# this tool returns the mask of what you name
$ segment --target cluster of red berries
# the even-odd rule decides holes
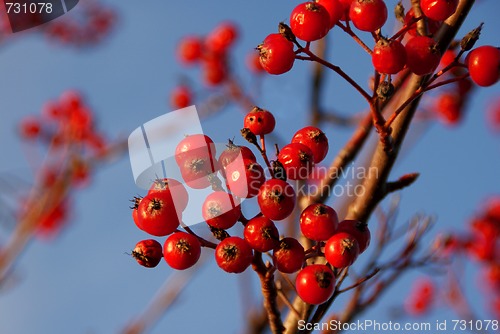
[[[272,168],[269,162],[269,179],[250,147],[234,145],[231,141],[217,159],[215,145],[208,136],[201,134],[188,135],[177,144],[175,158],[184,184],[191,189],[203,189],[212,187],[213,191],[207,195],[201,207],[202,217],[219,243],[214,243],[201,238],[187,227],[185,232],[178,229],[182,221],[182,213],[188,205],[189,195],[183,184],[170,178],[156,180],[144,198],[135,198],[132,214],[135,224],[142,230],[153,236],[168,236],[163,246],[153,239],[141,240],[131,253],[142,266],[155,267],[163,257],[172,268],[182,270],[193,266],[199,259],[202,247],[215,248],[215,258],[219,267],[229,273],[240,273],[250,266],[254,258],[254,252],[272,252],[273,264],[278,271],[290,274],[298,271],[296,283],[297,293],[308,303],[319,304],[331,297],[335,284],[335,268],[343,268],[352,265],[358,256],[369,246],[370,232],[365,224],[354,220],[339,221],[335,209],[323,204],[312,204],[302,211],[300,218],[300,229],[305,237],[316,243],[311,249],[306,250],[297,239],[290,237],[281,237],[274,221],[280,221],[290,216],[295,207],[296,195],[294,188],[286,179],[305,180],[314,164],[323,160],[328,153],[328,141],[325,134],[316,127],[308,126],[297,131],[290,143],[280,150]],[[244,117],[243,137],[263,151],[256,140],[258,135],[264,144],[265,136],[273,131],[276,123],[274,116],[269,111],[255,107]],[[241,200],[256,197],[260,213],[248,220],[241,215]],[[230,236],[227,230],[233,227],[239,220],[244,226],[243,237]],[[321,256],[327,260],[326,264],[306,265],[306,258]]]
[[[410,291],[410,294],[405,301],[405,311],[409,314],[413,316],[421,316],[428,313],[432,308],[436,299],[436,290],[434,282],[428,278],[422,278],[416,281],[415,281]]]
[[[19,135],[27,141],[33,142],[37,141],[48,147],[47,158],[42,166],[37,171],[37,187],[44,192],[55,191],[61,191],[65,188],[88,185],[90,179],[92,166],[88,163],[89,159],[103,157],[106,153],[107,144],[103,136],[96,128],[93,118],[92,110],[87,106],[79,93],[75,91],[67,91],[56,101],[49,102],[43,107],[41,115],[26,117],[19,122]],[[67,193],[62,200],[57,203],[52,203],[47,207],[45,212],[39,220],[38,230],[43,235],[53,235],[58,232],[67,219]],[[21,209],[20,215],[28,214],[26,210],[30,207],[28,202]]]
[[[239,33],[236,25],[231,22],[223,22],[205,36],[188,36],[183,38],[180,42],[177,49],[177,55],[180,62],[185,66],[201,65],[203,82],[210,87],[218,86],[226,81],[229,73],[229,53],[232,47],[238,38]],[[176,108],[181,108],[189,106],[192,100],[192,90],[186,85],[181,85],[174,90],[171,94],[171,105]]]

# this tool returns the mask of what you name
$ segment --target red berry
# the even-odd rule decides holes
[[[313,156],[311,149],[307,146],[303,144],[295,142],[297,143],[292,143],[285,146],[279,151],[278,157],[278,161],[282,164],[286,171],[286,174],[289,179],[296,180],[305,180],[309,175],[313,169],[314,165]]]
[[[406,14],[404,20],[404,24],[408,26],[409,25],[411,25],[411,27],[408,31],[409,35],[414,36],[419,36],[417,29],[417,25],[415,21],[415,16],[413,8],[410,8]],[[427,29],[429,34],[432,35],[440,28],[441,24],[439,21],[431,20],[433,19],[428,19],[427,22]]]
[[[192,94],[190,88],[189,88],[185,86],[178,86],[171,92],[170,101],[172,107],[178,109],[184,108],[191,105],[192,103]]]
[[[176,232],[168,237],[166,240],[163,248],[164,258],[170,267],[179,270],[184,270],[193,266],[199,260],[201,252],[201,245],[198,239],[194,235],[184,232]]]
[[[134,197],[131,201],[133,202],[133,206],[131,207],[132,211],[132,216],[133,220],[137,227],[141,230],[143,230],[142,223],[140,219],[139,220],[138,209],[139,205],[142,199],[142,197]]]
[[[182,178],[189,187],[196,189],[204,189],[211,185],[209,176],[219,170],[217,162],[213,156],[206,154],[208,150],[201,148],[189,151],[182,155],[182,160],[178,162]]]
[[[227,77],[227,70],[224,62],[219,59],[209,59],[203,63],[203,76],[204,82],[207,86],[211,87],[216,86],[222,83]]]
[[[175,150],[175,158],[178,163],[183,161],[183,155],[190,151],[194,151],[201,157],[214,157],[216,153],[216,149],[212,139],[204,134],[195,134],[191,135],[188,135],[180,141]]]
[[[247,222],[244,229],[244,238],[252,248],[256,250],[261,252],[265,252],[269,251],[273,249],[279,245],[279,233],[274,223],[269,219],[263,216],[254,218]]]
[[[200,60],[202,56],[203,50],[203,43],[202,39],[196,36],[188,36],[183,38],[180,42],[178,46],[177,54],[180,61],[186,64],[192,64]]]
[[[440,55],[435,42],[432,38],[424,36],[417,36],[411,38],[406,44],[405,46],[407,58],[407,65],[412,73],[419,75],[423,75],[431,73],[436,69],[440,61]]]
[[[132,255],[140,265],[148,268],[152,268],[157,266],[163,257],[162,252],[162,247],[160,243],[153,239],[146,239],[148,240],[143,240],[137,243],[132,251]]]
[[[299,222],[301,231],[304,236],[312,240],[319,241],[323,241],[327,240],[336,232],[338,224],[338,219],[336,211],[332,208],[326,205],[319,203],[308,205],[301,214]]]
[[[420,0],[420,6],[422,11],[424,15],[433,20],[438,21],[443,21],[452,15],[456,10],[458,6],[459,0]]]
[[[246,63],[248,67],[253,73],[258,74],[262,73],[265,71],[260,62],[260,54],[254,50],[250,53],[248,55],[246,59]]]
[[[241,273],[251,264],[253,257],[252,249],[246,241],[238,237],[228,237],[221,241],[215,250],[215,257],[218,266],[225,271],[231,273]]]
[[[189,198],[188,193],[186,189],[183,184],[174,179],[170,178],[164,178],[160,179],[156,179],[153,183],[148,192],[148,196],[150,194],[161,192],[167,193],[172,199],[178,211],[184,211],[187,206]]]
[[[479,86],[485,87],[493,85],[499,80],[500,74],[500,49],[492,46],[480,46],[469,53],[466,60],[466,64],[468,67],[471,79]]]
[[[241,215],[241,208],[239,200],[233,196],[223,191],[216,191],[207,195],[202,207],[202,215],[209,226],[221,229],[227,229],[235,225]]]
[[[290,237],[286,237],[279,241],[279,245],[274,249],[273,254],[273,262],[276,268],[281,272],[290,274],[295,272],[299,270],[302,266],[305,260],[305,251],[303,247],[298,240]]]
[[[450,125],[456,124],[460,121],[462,113],[462,99],[457,93],[446,92],[439,95],[436,104],[436,111],[441,119],[446,123]]]
[[[306,2],[296,6],[293,10],[290,17],[290,27],[294,35],[300,39],[309,42],[320,39],[326,35],[331,27],[330,22],[330,16],[326,8],[321,5],[314,2]]]
[[[276,75],[282,74],[288,72],[293,66],[295,59],[294,46],[292,42],[288,40],[277,32],[276,34],[271,34],[266,37],[262,44],[257,47],[260,55],[260,62],[262,66],[268,73]]]
[[[363,31],[372,32],[382,27],[386,21],[388,15],[387,8],[383,0],[356,0],[352,1],[349,12],[349,16],[352,22],[356,28]]]
[[[265,135],[270,133],[274,130],[276,122],[274,117],[272,113],[266,110],[262,109],[258,107],[254,107],[244,118],[244,128],[248,128],[253,134],[257,135]]]
[[[23,138],[28,139],[34,139],[38,137],[40,135],[41,131],[41,124],[40,122],[37,118],[33,117],[27,117],[23,119],[22,118],[20,125],[20,134]]]
[[[312,264],[314,265],[309,265],[302,269],[297,275],[295,284],[296,286],[297,293],[304,302],[315,305],[321,304],[327,301],[333,294],[336,281],[333,271],[326,265],[320,264]]]
[[[327,260],[331,265],[337,268],[343,268],[352,265],[357,258],[360,252],[358,242],[356,238],[352,235],[348,233],[344,232],[338,232],[332,236],[326,243],[324,252]]]
[[[253,152],[248,147],[235,145],[232,141],[229,141],[228,145],[226,145],[226,149],[221,153],[218,160],[220,167],[225,170],[227,166],[237,159],[242,160],[251,160],[252,162],[256,162],[256,158]]]
[[[299,143],[303,144],[308,147],[311,151],[313,155],[313,160],[315,164],[320,162],[326,157],[329,148],[328,139],[325,134],[321,129],[311,126],[306,126],[295,133],[291,141],[293,143]]]
[[[343,17],[345,7],[343,5],[339,0],[316,0],[316,3],[323,6],[327,11],[329,15],[330,21],[329,29],[334,28],[335,24]]]
[[[224,22],[220,24],[207,36],[206,41],[207,48],[208,48],[213,52],[220,54],[225,52],[235,42],[238,37],[238,28],[234,23],[230,22]]]
[[[138,226],[142,226],[143,231],[155,236],[165,236],[175,231],[179,225],[180,219],[182,212],[177,210],[172,199],[172,197],[169,193],[162,192],[146,195],[140,202],[137,213],[139,221]]]
[[[227,166],[226,171],[227,180],[226,180],[228,188],[232,194],[241,198],[251,198],[257,196],[262,185],[266,180],[263,168],[257,163],[251,160],[237,160]]]
[[[375,68],[379,73],[388,74],[395,74],[402,70],[406,63],[406,51],[404,46],[400,42],[396,40],[392,40],[380,39],[375,46],[372,55],[372,62]]]
[[[350,7],[352,3],[355,0],[339,0],[343,8],[343,12],[342,16],[340,20],[345,21],[349,19],[349,13]]]
[[[366,223],[361,222],[357,220],[343,220],[338,224],[337,232],[345,232],[353,236],[358,241],[359,249],[360,254],[364,252],[368,247],[370,243],[371,239],[371,234]]]
[[[261,187],[258,196],[258,203],[262,213],[268,218],[274,220],[283,220],[291,214],[295,205],[296,196],[293,187],[285,181],[278,179],[272,179],[265,182]]]

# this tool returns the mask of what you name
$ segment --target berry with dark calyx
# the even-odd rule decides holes
[[[251,246],[244,240],[238,237],[228,237],[221,241],[217,246],[215,250],[215,256],[217,265],[226,272],[233,273],[240,273],[250,266],[253,258],[253,254]]]
[[[291,214],[295,206],[296,196],[295,192],[292,186],[285,181],[277,179],[270,179],[261,186],[258,196],[258,204],[263,215],[272,220],[283,220]]]
[[[241,198],[251,198],[257,196],[262,185],[266,180],[264,169],[258,163],[247,159],[242,160],[237,160],[227,166],[226,173],[228,190],[234,195]]]
[[[246,63],[249,70],[255,74],[260,74],[264,72],[265,71],[260,62],[260,57],[259,53],[254,50],[252,51],[254,52],[249,53],[246,59]]]
[[[481,46],[474,49],[467,55],[465,62],[469,70],[470,76],[473,82],[482,87],[486,87],[494,85],[500,79],[500,49],[492,46],[487,45],[485,46]]]
[[[208,136],[203,134],[191,134],[193,135],[188,135],[183,138],[176,147],[175,152],[175,158],[178,163],[183,162],[183,156],[187,153],[191,151],[195,151],[200,157],[209,157],[211,158],[215,157],[216,149],[212,139]]]
[[[388,14],[386,5],[383,0],[354,0],[351,4],[349,11],[349,17],[356,28],[360,30],[370,32],[374,32],[383,26],[387,19]]]
[[[257,47],[260,55],[260,62],[263,68],[270,74],[277,75],[288,72],[293,66],[295,59],[294,46],[292,42],[288,40],[279,33],[267,35],[262,44]]]
[[[313,155],[313,160],[315,164],[320,162],[326,157],[329,148],[328,139],[325,134],[322,130],[316,127],[310,126],[306,126],[295,133],[291,141],[293,143],[299,143],[303,144],[308,147],[311,151]]]
[[[348,233],[344,232],[337,232],[326,242],[325,247],[325,256],[328,262],[333,266],[337,268],[342,268],[347,267],[353,264],[357,258],[360,252],[359,244],[356,238],[352,235]]]
[[[305,302],[309,304],[318,305],[326,302],[333,294],[336,281],[333,271],[326,265],[320,264],[313,264],[307,266],[298,272],[295,283],[298,296]]]
[[[142,197],[139,197],[135,196],[131,201],[133,204],[132,208],[131,206],[132,212],[132,217],[134,222],[138,228],[142,230],[142,223],[138,215],[138,208],[140,203],[142,199]]]
[[[248,147],[235,145],[230,139],[229,142],[226,146],[226,148],[220,155],[218,160],[220,167],[225,170],[228,165],[234,161],[239,158],[243,160],[250,160],[256,162],[256,158],[253,152]]]
[[[355,220],[351,220],[347,219],[340,222],[337,229],[337,232],[345,232],[350,234],[355,237],[358,242],[360,254],[364,252],[368,247],[370,243],[371,239],[371,234],[369,229],[366,223]]]
[[[176,232],[168,237],[165,242],[163,249],[164,258],[170,267],[179,270],[184,270],[193,266],[199,260],[201,253],[201,245],[198,239],[194,235],[184,232]]]
[[[272,162],[271,160],[271,165],[273,173],[275,179],[279,179],[285,181],[287,180],[287,177],[285,169],[282,163],[277,160],[273,160]]]
[[[337,22],[341,19],[344,13],[344,7],[340,1],[338,0],[316,0],[316,3],[323,6],[327,11],[329,15],[330,20],[330,24],[329,29],[333,28]]]
[[[329,206],[319,203],[309,205],[301,214],[299,222],[301,231],[304,236],[312,240],[319,241],[323,241],[327,240],[336,232],[338,224],[338,217],[336,211]]]
[[[152,194],[160,192],[164,192],[170,195],[177,209],[183,212],[187,206],[189,200],[189,196],[187,191],[183,184],[174,179],[170,178],[159,178],[154,181],[149,190],[147,194]]]
[[[305,258],[305,251],[303,247],[297,239],[291,237],[287,237],[279,241],[279,245],[274,249],[273,254],[273,262],[276,268],[281,272],[290,274],[295,272],[299,270],[302,266],[304,262]]]
[[[217,160],[211,155],[207,154],[207,150],[203,148],[199,148],[187,152],[181,155],[181,158],[177,161],[181,174],[182,178],[189,187],[196,189],[203,189],[211,186],[210,176],[216,172],[219,169]]]
[[[266,110],[262,109],[258,107],[254,107],[244,118],[244,128],[248,128],[255,136],[264,135],[271,133],[274,130],[276,122],[274,117],[272,113]]]
[[[290,17],[290,27],[294,35],[298,38],[307,42],[311,42],[320,39],[326,35],[331,27],[330,22],[330,16],[326,8],[319,4],[314,2],[306,2],[296,6],[293,10]]]
[[[379,73],[388,74],[395,74],[402,70],[406,63],[406,52],[405,48],[399,41],[395,40],[389,40],[381,38],[374,47],[372,55],[372,63],[374,67]]]
[[[161,244],[157,241],[153,239],[146,239],[148,240],[143,240],[137,243],[132,251],[132,255],[140,265],[149,268],[153,268],[157,266],[163,257]]]
[[[285,169],[288,178],[294,180],[305,180],[309,175],[313,169],[314,165],[313,154],[310,148],[302,143],[295,142],[284,146],[280,151],[278,155],[278,161],[282,164]]]
[[[139,221],[139,226],[142,226],[142,230],[154,236],[165,236],[175,231],[179,225],[182,214],[181,210],[177,210],[170,194],[162,192],[157,193],[149,194],[142,199],[139,204],[137,213]]]
[[[444,21],[453,14],[454,14],[458,6],[459,0],[420,0],[420,6],[422,11],[425,16],[433,20],[438,21]]]
[[[183,38],[180,42],[178,46],[178,58],[181,62],[185,64],[190,65],[200,60],[202,56],[203,52],[203,43],[202,39],[196,36],[188,36]]]
[[[235,197],[223,191],[216,191],[209,194],[202,205],[202,215],[209,226],[221,229],[227,229],[235,225],[241,215],[241,208],[239,200]]]
[[[251,219],[246,223],[244,230],[244,238],[252,248],[260,252],[266,252],[271,250],[275,248],[279,245],[279,233],[273,221],[263,216],[262,216]]]
[[[417,36],[410,39],[405,45],[407,60],[407,65],[411,72],[418,75],[423,75],[432,73],[437,67],[440,61],[440,54],[436,42],[432,38],[424,36]]]

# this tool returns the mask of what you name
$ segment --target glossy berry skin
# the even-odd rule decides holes
[[[251,160],[246,159],[242,161],[235,161],[227,166],[226,171],[226,180],[229,191],[234,195],[240,198],[251,198],[257,196],[262,185],[266,180],[265,174],[263,168],[258,163]]]
[[[203,43],[200,37],[194,36],[187,36],[181,40],[178,46],[178,58],[182,63],[190,65],[200,60],[202,56],[203,50]]]
[[[330,22],[330,16],[326,8],[314,2],[306,2],[296,6],[291,12],[290,21],[290,27],[294,35],[298,38],[307,42],[314,41],[320,39],[326,35],[331,27]]]
[[[375,68],[379,73],[386,74],[396,74],[403,69],[406,63],[406,52],[405,48],[399,41],[395,40],[390,40],[380,39],[375,46],[373,50],[372,57],[372,62]]]
[[[404,24],[406,25],[410,25],[411,23],[411,27],[408,31],[409,36],[419,36],[417,29],[417,25],[415,21],[415,16],[413,8],[410,8],[406,14],[404,20]],[[433,20],[429,18],[428,17],[427,24],[427,29],[429,34],[432,35],[440,28],[441,24],[441,22]]]
[[[147,195],[141,200],[137,210],[138,219],[143,231],[155,236],[165,236],[175,231],[179,225],[180,219],[182,213],[181,211],[177,211],[173,201],[171,195],[167,193],[160,192]]]
[[[494,85],[498,80],[500,76],[500,49],[492,46],[481,46],[471,51],[466,58],[466,64],[469,70],[470,76],[473,82],[482,87],[486,87]]]
[[[278,157],[278,161],[282,164],[285,169],[287,177],[293,180],[305,180],[309,175],[313,169],[314,165],[313,154],[311,150],[306,145],[299,143],[291,143],[284,146],[279,152]]]
[[[338,0],[317,0],[316,3],[323,6],[327,11],[329,15],[330,21],[329,20],[330,24],[329,27],[330,29],[334,27],[337,22],[342,18],[344,11],[344,7],[340,1]]]
[[[371,239],[371,234],[369,229],[366,223],[361,222],[357,220],[343,220],[338,224],[337,232],[345,232],[352,235],[358,242],[360,254],[364,252],[368,247],[370,243]]]
[[[295,206],[296,196],[295,192],[292,186],[285,181],[278,179],[270,179],[264,183],[261,187],[257,198],[260,209],[263,215],[272,220],[283,220],[291,214]]]
[[[425,16],[433,20],[438,21],[444,21],[453,14],[456,10],[458,6],[459,0],[420,0],[420,6],[422,11]]]
[[[276,268],[281,272],[290,274],[295,272],[299,270],[302,266],[305,260],[305,251],[303,247],[298,240],[290,237],[286,237],[279,241],[279,245],[274,249],[273,254],[273,262]]]
[[[309,304],[318,305],[327,301],[333,294],[336,281],[333,271],[326,265],[320,264],[312,264],[314,265],[309,265],[299,271],[296,278],[295,285],[297,293],[302,300]]]
[[[279,245],[279,233],[274,223],[269,219],[263,216],[262,216],[251,219],[245,226],[244,231],[244,238],[253,249],[260,252],[266,252],[271,250],[275,248]]]
[[[221,152],[218,160],[219,166],[225,170],[228,165],[237,159],[246,160],[250,160],[256,163],[256,158],[253,152],[248,147],[244,146],[240,146],[236,145],[230,141],[225,150]]]
[[[343,232],[337,232],[326,242],[325,247],[325,256],[328,262],[333,266],[337,268],[342,268],[347,267],[353,264],[357,258],[360,252],[358,242],[356,238],[350,234]]]
[[[407,65],[412,73],[419,75],[431,74],[437,67],[440,61],[440,54],[436,47],[436,42],[432,38],[424,36],[417,36],[412,38],[406,43],[405,47],[407,59]]]
[[[311,151],[313,155],[313,160],[315,164],[320,162],[326,157],[329,148],[328,139],[325,134],[322,130],[316,127],[310,126],[306,126],[296,132],[292,138],[291,143],[299,143],[303,144],[308,147]]]
[[[187,206],[189,200],[189,196],[187,191],[183,184],[174,179],[170,178],[162,178],[154,181],[149,190],[147,194],[151,194],[163,192],[169,195],[174,203],[178,211],[184,211]]]
[[[182,154],[180,159],[177,161],[181,174],[183,181],[184,179],[185,184],[194,189],[203,189],[209,187],[211,183],[209,178],[210,174],[216,173],[219,168],[217,161],[211,154],[207,154],[208,150],[203,148],[192,150]]]
[[[261,135],[265,135],[270,133],[274,130],[276,122],[274,117],[272,113],[266,110],[256,107],[255,107],[244,117],[244,128],[248,128],[251,132],[257,136]]]
[[[288,72],[293,66],[295,59],[294,46],[292,42],[288,40],[280,34],[278,33],[268,35],[264,40],[257,48],[259,51],[261,65],[269,74],[278,75]]]
[[[132,255],[140,265],[149,268],[153,268],[157,266],[163,257],[161,244],[157,241],[153,239],[146,239],[148,240],[143,240],[137,243],[132,251]]]
[[[184,270],[193,266],[199,260],[201,253],[201,245],[199,241],[195,236],[185,232],[176,232],[168,237],[165,242],[163,249],[164,258],[170,267],[179,270]]]
[[[327,240],[336,232],[338,224],[338,217],[336,211],[329,206],[320,203],[316,203],[308,206],[301,214],[299,222],[302,234],[309,239],[317,241],[323,241]]]
[[[373,32],[382,27],[387,19],[388,14],[386,5],[383,0],[354,0],[351,4],[349,12],[349,16],[352,22],[356,28],[362,31]]]
[[[228,237],[221,241],[217,246],[215,250],[215,256],[217,265],[226,272],[233,273],[242,273],[251,264],[253,257],[252,247],[244,240],[238,237]]]
[[[202,205],[202,215],[209,226],[221,229],[227,229],[235,225],[235,224],[241,215],[241,207],[238,199],[224,191],[216,191],[209,194]]]
[[[216,153],[216,149],[212,139],[204,134],[195,134],[191,135],[188,135],[180,141],[175,150],[175,158],[178,163],[182,162],[185,154],[189,152],[196,152],[196,154],[202,158],[208,157],[213,158]]]

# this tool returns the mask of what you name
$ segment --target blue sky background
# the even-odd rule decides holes
[[[223,20],[236,20],[241,26],[241,37],[235,49],[234,65],[243,81],[251,88],[253,81],[244,65],[246,54],[268,34],[275,31],[279,21],[287,20],[289,13],[299,1],[134,1],[104,1],[117,9],[119,21],[113,34],[101,45],[85,51],[55,45],[33,30],[17,34],[12,40],[0,47],[0,151],[2,155],[0,177],[13,173],[28,178],[33,177],[25,155],[30,152],[16,137],[16,125],[23,116],[38,113],[46,100],[58,98],[66,89],[80,89],[97,115],[99,126],[112,138],[126,138],[131,131],[142,124],[169,111],[168,96],[182,73],[188,73],[196,83],[198,71],[181,69],[175,58],[176,43],[185,34],[205,34]],[[143,191],[135,186],[127,156],[99,169],[90,187],[78,193],[74,199],[71,226],[54,242],[34,241],[20,258],[15,273],[18,280],[13,287],[0,291],[0,332],[8,334],[99,333],[116,333],[143,309],[172,272],[163,261],[154,271],[141,268],[127,254],[138,241],[148,237],[134,226],[130,215],[129,198]],[[434,232],[465,228],[465,223],[488,196],[499,192],[500,137],[491,133],[486,126],[485,110],[488,104],[500,91],[498,84],[475,93],[463,123],[454,129],[436,123],[424,131],[414,131],[409,138],[417,141],[394,168],[393,177],[416,171],[422,173],[417,183],[402,193],[399,223],[403,224],[416,212],[435,215],[439,220]],[[151,333],[241,333],[243,313],[239,289],[245,283],[256,278],[250,270],[240,277],[223,273],[211,259],[211,251],[206,251],[207,259],[177,303],[155,327]],[[309,64],[297,62],[290,74],[264,79],[257,101],[259,105],[272,111],[276,116],[280,138],[290,138],[306,121]],[[330,59],[363,84],[367,83],[371,65],[369,57],[339,31],[335,30],[329,35]],[[462,35],[484,21],[485,25],[479,44],[498,44],[500,3],[494,0],[478,1],[462,31]],[[338,77],[328,76],[325,104],[348,115],[364,109],[364,102]],[[202,123],[206,132],[219,142],[238,135],[243,115],[235,106]],[[390,291],[378,305],[363,316],[367,319],[388,320],[387,307],[400,305],[413,279],[413,274],[407,276]],[[342,147],[352,130],[327,126],[323,129],[330,137],[330,158]],[[483,296],[474,289],[468,289],[476,309],[481,310]],[[438,313],[424,320],[453,319],[453,314],[442,307]],[[473,266],[467,278],[472,284],[478,280]],[[2,226],[0,243],[4,241],[9,229]],[[386,1],[390,9],[397,1]]]

